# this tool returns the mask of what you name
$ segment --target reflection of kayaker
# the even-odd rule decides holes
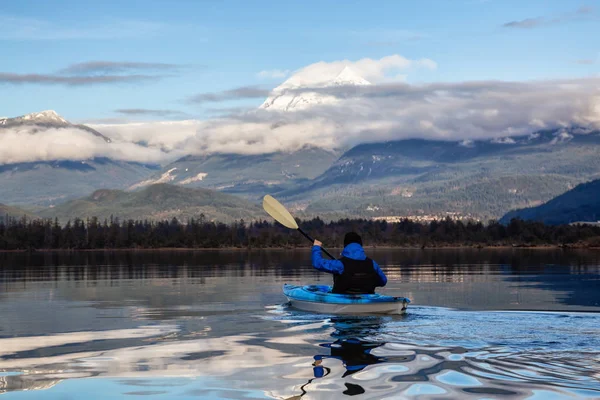
[[[321,242],[315,239],[312,251],[312,264],[317,270],[333,274],[333,278],[334,282],[332,292],[338,294],[375,294],[375,287],[381,287],[385,286],[387,282],[387,278],[376,262],[367,257],[362,246],[362,239],[356,232],[348,232],[344,238],[344,248],[341,259],[327,260],[322,257],[321,252]]]
[[[338,340],[334,343],[323,345],[325,347],[329,347],[330,351],[330,355],[316,355],[314,360],[322,362],[323,358],[332,358],[342,361],[346,370],[342,377],[348,376],[364,369],[366,366],[375,364],[385,361],[379,357],[370,354],[371,350],[382,345],[382,343],[372,343],[353,338],[349,339]]]
[[[302,395],[295,398],[301,398],[306,392],[305,387],[316,379],[322,378],[327,376],[331,373],[331,369],[323,365],[323,359],[336,359],[342,362],[346,370],[342,377],[343,378],[362,370],[367,366],[385,361],[384,359],[370,354],[371,350],[382,345],[382,343],[373,343],[362,341],[358,339],[345,339],[321,346],[330,348],[330,355],[318,355],[314,356],[313,369],[314,378],[301,387]],[[366,390],[361,386],[356,384],[345,382],[344,384],[346,388],[342,393],[350,396],[364,394]]]
[[[329,349],[329,354],[318,354],[314,356],[313,369],[313,377],[300,387],[302,394],[291,397],[286,400],[299,400],[307,393],[306,387],[316,380],[326,377],[331,374],[331,368],[322,365],[325,359],[335,359],[341,361],[345,369],[341,379],[360,371],[370,365],[387,362],[388,358],[372,355],[372,350],[383,345],[385,343],[368,341],[357,338],[377,334],[383,323],[391,317],[336,317],[330,320],[335,328],[331,335],[339,339],[331,343],[320,344],[321,347]],[[351,383],[344,382],[346,389],[341,393],[351,396],[365,393],[365,389],[359,385]]]

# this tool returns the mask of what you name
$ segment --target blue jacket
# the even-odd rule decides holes
[[[335,274],[342,274],[344,270],[344,264],[339,260],[329,260],[322,258],[321,249],[319,246],[312,246],[312,263],[315,268],[320,271]],[[352,243],[345,247],[341,256],[356,260],[364,260],[367,258],[363,248],[359,243]],[[373,261],[374,268],[378,275],[380,281],[378,286],[385,286],[387,282],[387,278],[386,276],[375,261]]]

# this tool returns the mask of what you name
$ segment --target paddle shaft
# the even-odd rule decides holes
[[[314,239],[306,233],[300,228],[297,229],[297,230],[310,241],[314,243]],[[322,247],[321,246],[321,250],[328,256],[333,260],[337,259],[336,258],[330,254],[327,250]]]

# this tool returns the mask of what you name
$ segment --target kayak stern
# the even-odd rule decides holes
[[[336,314],[392,314],[396,315],[405,313],[410,302],[408,298],[387,296],[376,294],[348,295],[331,293],[331,286],[317,285],[298,286],[285,284],[283,288],[284,295],[288,298],[291,306],[301,310],[319,313]]]

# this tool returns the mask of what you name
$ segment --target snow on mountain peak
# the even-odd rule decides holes
[[[345,66],[343,69],[331,83],[334,85],[356,85],[354,86],[370,85],[371,83],[356,73],[349,66]]]
[[[62,124],[60,125],[68,124],[68,121],[61,117],[59,114],[52,110],[46,110],[44,111],[27,114],[13,119],[16,120],[28,123],[41,124],[45,123]]]
[[[291,77],[273,90],[273,94],[267,98],[260,108],[261,109],[281,111],[296,111],[308,108],[316,105],[331,104],[337,103],[338,99],[333,96],[322,93],[308,91],[302,92],[294,92],[293,89],[310,88],[323,88],[337,86],[361,86],[370,85],[371,83],[359,75],[348,66],[346,66],[332,79],[318,79],[314,77],[298,76],[296,75]]]

